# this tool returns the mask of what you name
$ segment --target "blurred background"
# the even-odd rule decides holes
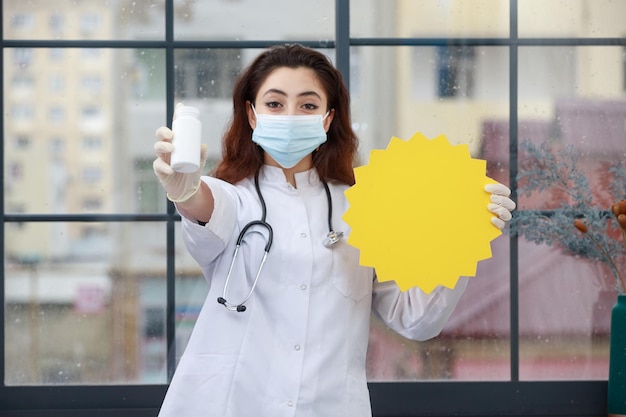
[[[243,0],[174,1],[173,20],[167,21],[163,0],[6,0],[2,2],[3,63],[2,166],[3,190],[4,385],[165,384],[169,379],[168,349],[180,357],[207,292],[207,283],[183,247],[176,222],[152,170],[154,131],[168,122],[167,108],[180,100],[201,110],[204,143],[209,144],[211,167],[220,159],[220,140],[231,113],[230,94],[237,74],[262,50],[253,41],[310,42],[334,61],[347,62],[353,126],[361,141],[360,163],[367,163],[370,149],[384,149],[392,136],[408,139],[418,131],[431,138],[444,133],[452,143],[467,143],[474,157],[488,160],[488,175],[514,188],[519,173],[517,143],[527,142],[574,148],[601,205],[626,196],[611,194],[608,163],[623,161],[626,150],[626,49],[623,44],[577,43],[577,39],[623,38],[626,34],[626,2],[603,0],[519,0],[514,32],[523,42],[512,42],[509,0],[351,0],[349,36],[354,39],[346,56],[338,57],[334,45],[336,17],[335,1]],[[511,252],[511,236],[506,234],[492,242],[494,257],[482,262],[442,336],[423,344],[403,339],[373,319],[367,372],[371,381],[507,381],[511,379],[511,342],[519,354],[512,367],[520,380],[600,380],[608,378],[608,318],[616,296],[610,271],[584,257],[567,255],[558,245],[537,244],[520,237]],[[535,194],[518,196],[519,211],[557,208],[553,200]],[[513,335],[511,331],[511,292],[515,295]],[[166,322],[174,324],[174,337],[167,338]],[[168,318],[168,296],[175,304]]]

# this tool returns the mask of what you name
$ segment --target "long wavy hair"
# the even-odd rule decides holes
[[[287,44],[269,48],[257,57],[239,76],[233,89],[233,116],[222,141],[222,160],[214,171],[213,176],[234,184],[255,174],[263,164],[264,160],[263,150],[251,140],[252,130],[249,124],[246,109],[246,100],[253,103],[262,84],[273,71],[280,67],[297,68],[303,67],[313,69],[328,98],[328,110],[335,109],[334,118],[327,133],[327,140],[313,155],[313,164],[322,179],[339,181],[349,185],[354,185],[355,181],[353,169],[356,159],[359,141],[351,127],[350,114],[350,97],[340,72],[335,68],[327,57],[318,51],[296,44]]]

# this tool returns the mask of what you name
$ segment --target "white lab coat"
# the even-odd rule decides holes
[[[371,309],[392,328],[408,338],[423,340],[436,336],[445,324],[468,282],[462,278],[454,290],[439,288],[427,295],[415,288],[403,294],[393,282],[378,283],[371,268],[359,266],[359,252],[343,239],[330,250],[321,244],[328,231],[326,194],[315,170],[296,174],[297,189],[287,183],[281,169],[265,165],[260,172],[260,186],[267,205],[267,219],[274,231],[273,244],[256,288],[244,312],[229,311],[216,301],[222,294],[236,239],[241,229],[249,222],[261,218],[261,207],[251,178],[234,186],[214,178],[202,177],[214,193],[215,207],[211,220],[203,227],[192,219],[182,218],[184,240],[189,251],[199,264],[209,284],[209,292],[187,347],[178,366],[161,409],[159,417],[338,417],[362,417],[371,415],[365,368]],[[247,294],[264,251],[265,242],[260,233],[252,233],[242,245],[225,299],[238,304]],[[341,218],[349,205],[343,193],[348,186],[330,182],[334,229],[349,234],[349,227]]]

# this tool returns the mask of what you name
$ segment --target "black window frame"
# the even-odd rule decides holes
[[[517,240],[511,236],[510,240],[511,376],[510,381],[478,382],[430,382],[369,383],[374,417],[404,416],[587,416],[606,416],[607,381],[520,381],[519,374],[518,256]],[[168,385],[5,386],[0,384],[0,415],[7,417],[18,416],[43,417],[49,416],[64,417],[76,416],[131,417],[156,416]],[[432,47],[499,46],[509,49],[510,176],[513,198],[516,198],[517,151],[518,51],[519,46],[626,46],[626,38],[519,38],[517,27],[517,0],[510,0],[510,32],[508,37],[496,38],[350,38],[350,0],[335,0],[335,41],[315,41],[289,40],[313,47],[335,49],[336,63],[349,85],[350,48],[365,46],[428,46]],[[156,41],[112,40],[6,40],[1,26],[3,10],[0,10],[0,34],[1,38],[0,71],[4,72],[4,51],[22,48],[155,48],[164,50],[166,57],[166,113],[170,121],[174,108],[174,50],[181,48],[262,48],[285,41],[176,41],[173,28],[174,0],[165,0],[165,39]],[[5,249],[4,229],[7,224],[25,222],[165,222],[167,230],[166,241],[168,248],[167,271],[166,337],[168,346],[168,379],[173,375],[176,359],[174,325],[175,310],[174,286],[175,274],[173,252],[175,227],[180,220],[172,204],[168,202],[166,214],[78,214],[50,215],[6,213],[4,206],[4,160],[0,157],[0,185],[3,189],[0,197],[1,247]],[[4,375],[5,337],[2,331],[0,338],[0,375]],[[4,119],[0,119],[0,127],[3,137],[0,152],[5,150]],[[5,300],[3,277],[0,286],[0,299]],[[4,77],[0,76],[0,91],[4,91]],[[4,309],[0,309],[0,322],[4,324]],[[0,114],[5,114],[4,102],[0,102]],[[2,270],[6,267],[2,258]]]

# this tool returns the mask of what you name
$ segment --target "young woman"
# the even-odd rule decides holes
[[[239,77],[233,93],[234,115],[223,141],[223,160],[212,176],[176,173],[169,166],[172,132],[163,126],[157,132],[155,173],[181,215],[185,246],[199,264],[209,284],[209,292],[188,345],[177,368],[161,410],[160,417],[201,416],[265,417],[290,416],[371,416],[365,366],[371,312],[377,314],[387,325],[409,339],[424,340],[436,336],[443,328],[468,283],[462,278],[454,289],[439,288],[427,295],[416,288],[403,293],[393,282],[378,283],[374,269],[359,266],[359,252],[340,238],[350,232],[342,217],[348,206],[343,192],[354,183],[353,166],[359,142],[351,128],[348,92],[339,73],[324,55],[296,44],[266,49]],[[504,185],[491,188],[495,227],[503,227],[514,206]]]

